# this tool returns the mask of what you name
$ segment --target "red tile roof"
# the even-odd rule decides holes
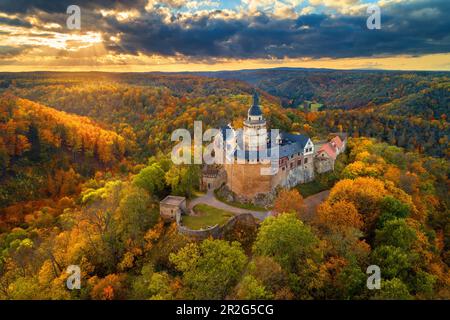
[[[339,136],[335,136],[330,142],[335,144],[338,149],[341,149],[343,145],[343,143]]]
[[[330,144],[332,143],[325,143],[319,150],[319,154],[322,151],[326,152],[332,159],[336,159],[337,156],[334,147]]]

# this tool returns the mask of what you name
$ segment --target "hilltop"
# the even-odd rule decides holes
[[[103,128],[90,118],[78,116],[54,109],[38,103],[8,95],[3,95],[0,99],[0,179],[1,183],[0,192],[0,208],[12,203],[44,197],[59,197],[75,192],[75,185],[81,181],[81,177],[94,174],[96,169],[103,169],[110,168],[116,165],[125,157],[126,149],[126,141],[123,137],[112,131]]]

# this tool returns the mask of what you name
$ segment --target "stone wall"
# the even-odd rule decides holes
[[[259,206],[267,206],[273,200],[276,187],[282,187],[291,188],[301,183],[305,183],[314,180],[314,157],[312,153],[311,155],[295,157],[288,159],[284,167],[280,167],[276,175],[261,175],[261,168],[269,168],[269,164],[226,164],[225,167],[227,177],[227,181],[226,185],[228,189],[232,191],[232,198],[228,201],[249,202]],[[303,163],[307,158],[307,164]],[[301,161],[300,165],[297,164]]]
[[[237,194],[231,191],[228,185],[224,185],[217,190],[217,196],[221,199],[223,199],[228,202],[251,203],[257,206],[267,208],[271,207],[276,196],[276,189],[274,189],[270,192],[256,194],[253,198],[248,198]]]
[[[270,165],[256,164],[245,164],[225,164],[225,168],[227,175],[227,187],[236,194],[249,199],[253,198],[259,194],[268,193],[272,191],[272,176],[268,175],[261,175],[261,168],[270,168]]]
[[[160,214],[162,218],[166,221],[174,221],[176,218],[176,216],[182,213],[182,212],[180,208],[181,207],[169,205],[160,203]]]
[[[176,224],[177,222],[177,229],[179,233],[198,241],[203,240],[210,237],[217,239],[222,238],[223,234],[233,228],[237,222],[243,220],[244,222],[250,219],[255,220],[251,214],[241,214],[232,217],[222,226],[216,225],[209,228],[197,230],[193,230],[186,227],[181,224],[181,216],[177,214]]]
[[[164,220],[168,222],[171,221],[175,221],[178,215],[179,215],[186,212],[186,200],[183,197],[178,197],[176,198],[184,199],[180,202],[178,204],[174,204],[165,202],[166,199],[174,196],[169,196],[164,199],[165,200],[160,201],[159,205],[160,209],[160,215]]]
[[[251,225],[258,224],[258,220],[253,217],[253,215],[249,213],[245,213],[243,214],[237,215],[231,218],[225,225],[220,228],[220,236],[223,236],[226,232],[230,232],[235,226],[238,222],[240,222],[244,224],[249,224]]]
[[[201,240],[205,239],[209,237],[215,238],[219,238],[220,236],[220,226],[218,225],[205,229],[195,230],[190,229],[182,225],[178,224],[177,223],[177,228],[179,233],[194,239],[197,240]]]
[[[317,158],[315,161],[315,165],[316,169],[319,174],[327,172],[335,170],[334,169],[334,161],[330,158]]]

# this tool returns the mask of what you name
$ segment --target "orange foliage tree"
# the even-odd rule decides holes
[[[291,212],[295,213],[299,215],[303,212],[303,198],[298,191],[299,190],[294,189],[290,190],[284,189],[279,192],[274,204],[273,210],[276,215],[286,212],[286,213]]]

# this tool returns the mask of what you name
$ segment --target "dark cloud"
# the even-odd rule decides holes
[[[28,22],[24,20],[16,18],[0,17],[0,25],[6,25],[23,27],[30,28],[31,26],[32,25]]]
[[[135,53],[139,51],[150,54],[173,55],[177,53],[193,57],[205,58],[218,57],[246,58],[289,57],[354,57],[378,55],[441,53],[450,51],[450,20],[446,17],[450,9],[450,2],[446,0],[434,0],[403,3],[382,8],[382,30],[368,30],[366,26],[367,16],[355,16],[314,14],[302,16],[295,20],[287,19],[275,19],[263,14],[258,16],[239,19],[222,19],[214,13],[200,18],[196,17],[182,21],[176,18],[170,23],[165,22],[163,18],[155,13],[147,14],[132,22],[122,23],[112,18],[108,23],[110,29],[122,33],[120,45],[111,49]]]
[[[95,30],[100,31],[107,27],[102,24],[102,16],[100,13],[100,9],[109,10],[126,10],[135,9],[141,11],[145,11],[146,0],[75,0],[0,0],[0,12],[8,14],[14,14],[18,16],[23,20],[23,18],[33,16],[39,19],[40,23],[56,23],[64,26],[67,19],[67,8],[71,5],[78,5],[81,10],[82,24],[84,31],[90,31]],[[60,30],[63,32],[71,32],[68,30]],[[0,25],[3,23],[0,20]]]
[[[7,58],[13,57],[21,53],[27,49],[26,47],[20,47],[4,46],[0,46],[0,58],[2,58],[2,59],[6,57]]]
[[[82,30],[96,30],[106,34],[105,39],[109,39],[109,35],[120,34],[120,43],[106,41],[107,48],[112,51],[133,54],[142,53],[169,56],[180,54],[194,58],[206,59],[210,58],[327,57],[337,58],[403,54],[420,55],[424,54],[450,52],[450,20],[448,16],[450,9],[450,0],[441,0],[417,1],[394,4],[382,8],[381,16],[382,30],[368,30],[366,26],[367,15],[356,16],[316,14],[301,16],[296,19],[279,19],[262,13],[258,15],[236,18],[226,17],[219,10],[205,15],[193,15],[173,14],[168,20],[162,11],[145,12],[145,0],[116,1],[82,1],[77,3],[82,9]],[[72,1],[42,1],[2,0],[0,6],[0,11],[9,12],[35,12],[42,21],[52,22],[56,18],[60,24],[65,18],[65,10]],[[120,21],[113,16],[101,17],[98,12],[100,8],[109,9],[135,8],[141,11],[141,16],[132,20]]]
[[[258,16],[239,19],[222,19],[213,13],[205,17],[188,19],[182,23],[176,19],[171,23],[164,22],[163,17],[153,14],[148,14],[133,22],[121,23],[113,19],[109,22],[109,26],[122,34],[119,50],[134,53],[138,51],[151,54],[172,55],[176,53],[199,58],[218,57],[246,58],[289,57],[354,57],[378,55],[438,53],[450,52],[450,20],[447,15],[450,10],[450,2],[446,0],[433,0],[402,3],[382,8],[382,30],[368,30],[366,26],[367,16],[355,16],[315,14],[302,16],[295,20],[287,19],[275,19],[263,14]]]
[[[39,11],[43,11],[49,13],[59,13],[66,12],[68,6],[73,5],[77,5],[84,10],[93,10],[98,8],[107,9],[112,9],[119,8],[117,9],[130,8],[143,8],[147,2],[146,0],[69,0],[0,0],[0,12],[11,13],[29,13]]]

